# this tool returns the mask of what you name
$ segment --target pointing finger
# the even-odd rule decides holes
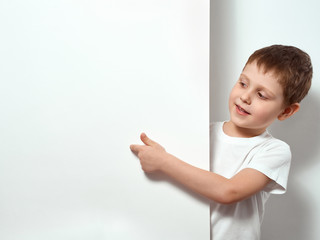
[[[131,151],[137,155],[141,149],[142,146],[140,145],[133,145],[135,144],[131,145],[130,146]]]

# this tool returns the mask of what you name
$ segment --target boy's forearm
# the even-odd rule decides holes
[[[217,174],[193,166],[166,152],[162,146],[150,139],[143,133],[139,136],[145,145],[130,145],[130,149],[136,154],[140,161],[143,171],[148,172],[160,171],[193,191],[198,193],[207,198],[220,203],[231,203],[240,199],[238,196],[238,192],[235,184],[229,179]]]
[[[187,187],[195,192],[196,192],[211,200],[216,201],[222,203],[228,203],[232,193],[230,186],[230,180],[222,176],[199,168],[193,166],[187,163],[182,161],[171,154],[167,154],[162,166],[160,170],[165,174]]]

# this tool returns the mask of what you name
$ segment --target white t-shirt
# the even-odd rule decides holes
[[[291,158],[291,154],[289,146],[282,141],[272,137],[267,131],[257,137],[247,138],[230,137],[223,132],[223,122],[210,124],[211,152],[211,163],[210,170],[213,172],[228,178],[232,177],[244,168],[251,168],[260,171],[272,180],[264,189],[249,198],[233,204],[226,205],[213,202],[211,204],[211,240],[256,240],[260,239],[260,229],[264,213],[264,207],[270,193],[279,194],[285,193],[290,166]]]

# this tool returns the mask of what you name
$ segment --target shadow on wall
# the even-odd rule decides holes
[[[284,195],[272,196],[268,202],[264,221],[262,227],[262,240],[279,239],[284,240],[307,239],[313,229],[310,229],[312,218],[312,208],[304,189],[299,187],[299,182],[304,180],[299,178],[299,174],[312,168],[315,162],[319,150],[316,146],[320,138],[320,129],[319,124],[320,120],[320,116],[317,110],[320,106],[320,104],[314,96],[308,95],[302,102],[300,111],[291,118],[281,122],[277,122],[269,129],[272,135],[286,142],[290,145],[292,153],[292,162],[287,193]]]
[[[228,109],[228,101],[230,89],[229,87],[233,85],[237,79],[239,73],[236,73],[236,79],[232,70],[236,64],[236,59],[234,56],[237,51],[235,41],[236,33],[235,5],[233,1],[211,1],[210,4],[210,121],[222,121],[228,119],[229,114]]]

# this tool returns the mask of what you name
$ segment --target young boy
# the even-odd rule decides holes
[[[306,53],[297,48],[291,46],[273,45],[256,51],[249,58],[238,80],[230,93],[229,102],[230,121],[215,123],[210,125],[211,143],[210,171],[206,171],[190,165],[167,153],[162,146],[148,138],[143,132],[140,137],[144,145],[130,145],[131,150],[139,157],[142,168],[145,172],[159,171],[169,176],[194,191],[212,200],[211,205],[211,239],[218,240],[232,240],[236,239],[253,240],[260,239],[260,227],[264,213],[264,206],[266,201],[271,193],[280,194],[285,192],[286,188],[291,158],[290,147],[284,142],[274,138],[267,132],[267,128],[275,120],[285,120],[298,111],[300,107],[299,102],[305,97],[311,85],[312,73],[312,66],[310,58]]]

